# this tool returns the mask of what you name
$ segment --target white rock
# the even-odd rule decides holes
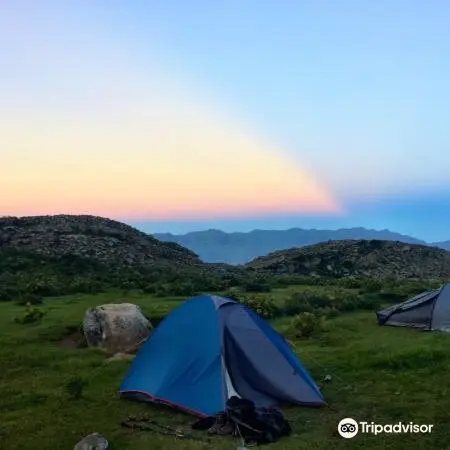
[[[83,438],[83,439],[75,445],[74,450],[107,450],[109,446],[107,440],[102,436],[98,433],[93,433]]]
[[[150,321],[144,316],[139,306],[129,303],[123,303],[121,304],[107,304],[96,307],[86,311],[83,323],[83,329],[85,337],[89,347],[96,347],[115,352],[122,352],[126,353],[135,350],[150,335],[152,328]]]

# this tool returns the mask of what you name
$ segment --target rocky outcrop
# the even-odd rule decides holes
[[[143,314],[139,306],[129,303],[122,303],[120,304],[107,304],[95,307],[86,311],[83,323],[83,330],[88,346],[100,348],[112,353],[122,352],[123,353],[133,353],[151,333],[152,327],[151,323]]]
[[[431,279],[450,278],[450,252],[437,248],[423,245],[407,244],[396,241],[366,240],[345,240],[341,241],[331,241],[306,247],[287,250],[272,253],[264,257],[257,258],[245,266],[260,271],[276,274],[296,274],[308,276],[326,276],[330,277],[363,276],[382,278],[392,277],[406,279]]]
[[[112,220],[94,216],[56,215],[57,216],[7,217],[0,218],[0,249],[17,249],[32,252],[51,257],[72,256],[82,257],[102,263],[119,267],[133,266],[176,265],[198,265],[202,264],[196,254],[175,243],[168,243],[162,242],[128,225]]]

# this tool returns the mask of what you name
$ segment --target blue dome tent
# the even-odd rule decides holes
[[[245,306],[232,300],[212,295],[201,295],[185,302],[168,315],[158,326],[151,337],[143,344],[135,358],[120,388],[121,397],[165,404],[201,417],[211,416],[225,409],[226,402],[232,395],[251,400],[258,406],[273,406],[282,402],[308,406],[324,406],[325,401],[318,387],[284,338],[261,317]]]

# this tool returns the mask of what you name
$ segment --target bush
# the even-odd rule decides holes
[[[74,377],[66,384],[65,389],[70,398],[77,400],[81,398],[83,394],[84,389],[86,385],[86,381],[79,377]]]
[[[146,285],[142,288],[142,292],[145,294],[154,294],[156,293],[156,289],[155,285],[151,284],[147,284],[149,285]]]
[[[291,322],[291,327],[292,331],[296,338],[310,338],[314,334],[322,330],[323,328],[323,318],[319,315],[312,313],[308,312],[304,312],[295,316],[294,316]]]
[[[24,324],[40,323],[45,314],[44,312],[37,308],[31,308],[29,303],[25,312],[22,317],[17,317],[13,320],[17,323]]]
[[[306,291],[292,294],[284,303],[283,310],[284,314],[290,316],[296,315],[302,313],[318,313],[330,317],[334,317],[340,312],[348,312],[358,310],[375,309],[379,307],[381,302],[380,296],[376,294],[359,295],[341,289],[337,289],[328,293],[319,293],[312,291]]]
[[[318,293],[311,291],[303,291],[305,292],[293,293],[289,298],[285,300],[283,310],[284,314],[290,316],[305,312],[312,312],[318,309],[330,307],[332,306],[332,302],[331,298],[327,295]]]
[[[292,274],[287,274],[283,275],[278,275],[273,278],[273,284],[279,287],[296,286],[304,286],[327,285],[334,284],[335,280],[321,277],[314,277],[302,275]]]
[[[382,282],[380,280],[371,278],[372,279],[368,279],[363,283],[362,284],[360,288],[360,293],[362,294],[369,293],[373,293],[380,292],[383,286]]]
[[[240,297],[240,293],[238,289],[234,288],[230,288],[223,293],[223,296],[226,298],[240,303],[241,302]]]
[[[370,294],[366,294],[362,296],[360,296],[358,304],[358,309],[365,310],[375,310],[380,308],[382,304],[382,298],[377,294],[372,294],[374,293]]]
[[[184,281],[186,282],[164,283],[158,284],[154,286],[154,293],[157,297],[180,296],[190,297],[198,293],[193,283],[189,281]],[[147,287],[144,292],[149,293],[149,288]]]
[[[279,310],[276,304],[272,299],[268,298],[247,298],[243,297],[245,298],[241,298],[240,303],[245,305],[257,313],[257,314],[266,319],[270,319],[273,318],[279,314]]]
[[[363,281],[361,278],[351,277],[344,277],[346,278],[339,279],[337,283],[338,286],[343,288],[350,289],[360,289],[363,285]]]
[[[196,287],[193,282],[189,281],[184,281],[186,282],[175,283],[177,284],[172,285],[170,291],[170,295],[177,296],[184,296],[188,297],[197,294],[197,292]]]
[[[243,288],[245,292],[252,293],[266,293],[271,292],[272,289],[269,283],[257,281],[252,281],[254,282],[249,282],[244,285]]]
[[[355,310],[360,309],[362,302],[362,297],[356,294],[346,292],[341,293],[337,293],[335,299],[335,306],[339,311],[344,312],[350,312]]]
[[[67,287],[67,291],[73,293],[93,294],[98,293],[104,290],[104,285],[99,281],[88,278],[85,279],[81,278],[74,278]]]
[[[329,277],[319,276],[308,276],[302,275],[295,274],[291,275],[281,275],[273,277],[273,284],[280,287],[291,286],[295,285],[296,286],[331,286],[336,285],[339,281],[339,279]]]
[[[339,315],[339,311],[336,307],[332,306],[334,307],[326,307],[320,310],[320,313],[324,316],[328,318],[334,318],[338,316]]]
[[[1,286],[0,289],[0,302],[3,301],[10,301],[19,298],[21,294],[19,289],[16,287],[5,286],[5,287]]]

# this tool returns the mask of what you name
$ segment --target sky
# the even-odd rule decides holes
[[[450,239],[450,229],[446,221],[450,204],[450,133],[447,128],[450,99],[450,4],[444,1],[294,0],[163,1],[75,0],[1,0],[0,9],[0,215],[89,214],[105,216],[133,224],[149,232],[183,232],[211,228],[233,231],[257,229],[366,227],[401,232],[430,241]]]

